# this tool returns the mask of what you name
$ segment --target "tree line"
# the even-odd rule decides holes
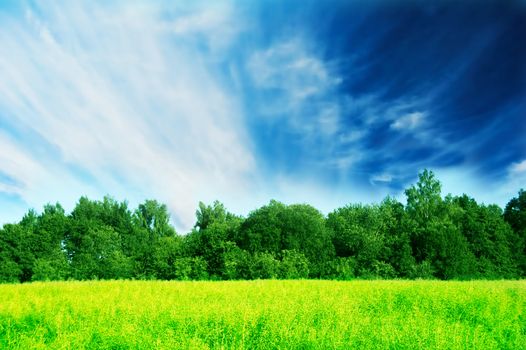
[[[17,223],[4,225],[0,230],[0,282],[23,282],[44,280],[134,279],[223,280],[280,278],[284,279],[313,278],[333,279],[376,278],[498,279],[507,278],[522,278],[526,276],[526,192],[522,190],[502,209],[496,205],[482,205],[466,195],[441,197],[441,185],[432,172],[426,170],[419,174],[419,181],[405,191],[406,205],[390,197],[375,205],[350,204],[325,215],[309,204],[286,205],[273,200],[268,204],[249,213],[246,218],[231,213],[218,201],[208,205],[199,203],[194,229],[185,235],[179,235],[171,225],[166,206],[154,200],[147,200],[132,211],[126,202],[119,202],[107,196],[101,202],[82,197],[68,215],[60,204],[47,204],[39,215],[32,209]]]

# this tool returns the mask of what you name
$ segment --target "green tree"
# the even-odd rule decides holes
[[[325,220],[322,214],[312,206],[304,204],[285,205],[279,202],[272,200],[269,204],[251,212],[240,228],[237,242],[239,246],[253,254],[266,252],[277,257],[283,250],[295,250],[305,255],[310,264],[312,276],[319,277],[322,265],[326,261],[331,259],[335,256],[330,232],[325,225]]]
[[[380,253],[380,262],[384,262],[390,265],[394,269],[396,277],[409,277],[415,264],[415,260],[412,254],[409,225],[409,219],[404,207],[400,202],[388,197],[379,206],[380,215],[383,225],[383,231],[385,235],[385,242],[384,247]],[[378,271],[378,263],[374,270]]]
[[[51,253],[47,256],[36,259],[33,269],[33,273],[32,278],[33,281],[46,281],[65,280],[71,274],[69,265],[64,251],[58,249]]]
[[[515,261],[512,251],[517,240],[517,236],[503,218],[502,211],[498,206],[492,205],[488,206],[480,205],[473,199],[465,195],[454,198],[454,200],[462,210],[461,215],[456,218],[456,222],[469,243],[471,251],[477,260],[477,277],[493,278],[512,277],[517,276],[517,261]]]
[[[63,271],[57,271],[55,275],[66,277],[67,273],[67,263],[63,264],[65,257],[62,247],[67,219],[62,208],[59,204],[53,205],[48,204],[44,208],[43,214],[39,215],[33,210],[29,210],[18,224],[11,224],[5,225],[0,243],[5,247],[0,253],[0,264],[4,265],[3,270],[6,271],[4,279],[13,281],[16,275],[18,280],[24,282],[32,280],[35,272],[35,268],[37,263],[41,266],[44,262],[48,262],[56,269],[60,267],[64,269]]]
[[[323,270],[322,277],[324,278],[342,280],[350,280],[356,277],[356,266],[357,264],[355,259],[351,257],[337,257],[332,260],[326,262],[323,266]]]
[[[34,264],[40,251],[40,241],[35,231],[37,226],[38,218],[37,212],[31,209],[24,216],[18,225],[9,226],[12,230],[12,236],[15,237],[16,257],[17,262],[22,272],[20,278],[21,282],[30,281],[32,277]],[[7,230],[7,226],[3,228]]]
[[[154,200],[147,200],[139,205],[132,218],[133,228],[132,235],[127,244],[130,248],[130,254],[133,260],[135,270],[134,275],[139,278],[148,279],[152,279],[159,278],[156,266],[160,264],[156,260],[155,249],[158,245],[160,240],[165,237],[176,237],[176,232],[169,222],[170,218],[166,205],[160,203]]]
[[[429,226],[432,220],[437,220],[441,214],[441,206],[442,202],[441,195],[441,185],[439,181],[435,179],[434,174],[426,169],[419,176],[418,182],[405,191],[407,199],[406,210],[411,221],[409,225],[412,232],[411,236],[413,255],[419,263],[426,260],[431,250],[429,246],[429,238],[430,233]]]
[[[239,228],[243,219],[228,212],[220,202],[216,201],[211,205],[206,205],[201,202],[199,204],[199,208],[196,212],[196,223],[190,235],[188,242],[189,256],[202,256],[207,263],[209,273],[214,279],[223,278],[228,278],[225,269],[225,263],[226,255],[230,247],[235,244],[233,241],[238,234]]]
[[[136,226],[145,229],[148,233],[153,242],[155,238],[174,236],[175,231],[169,222],[170,218],[166,205],[160,203],[155,200],[146,200],[144,203],[140,204],[135,212],[134,218]]]
[[[76,279],[89,279],[96,278],[101,279],[130,278],[132,262],[130,257],[124,254],[121,237],[130,224],[126,203],[120,204],[106,196],[103,201],[92,201],[85,197],[81,197],[71,214],[66,231],[64,245],[71,268],[72,277]]]
[[[294,252],[287,255],[296,256],[303,255],[307,260],[307,264],[313,277],[319,277],[320,275],[323,263],[334,258],[335,254],[330,232],[327,228],[324,216],[315,208],[306,204],[294,204],[286,207],[281,216],[282,245],[280,250],[285,251]],[[303,270],[298,273],[302,274]]]
[[[266,252],[257,252],[253,254],[252,259],[250,266],[251,275],[252,279],[273,279],[278,278],[280,271],[280,261],[276,259],[274,255],[270,253]]]
[[[521,276],[526,276],[526,192],[522,188],[519,192],[517,197],[515,197],[508,202],[505,208],[504,214],[504,218],[506,221],[512,228],[516,234],[516,237],[511,246],[512,250],[512,255],[517,262],[521,271]]]
[[[293,249],[294,250],[285,250],[281,252],[282,260],[280,266],[280,278],[285,279],[290,279],[307,278],[309,275],[309,262],[303,253]]]
[[[426,170],[420,174],[418,183],[405,191],[407,198],[406,209],[410,219],[410,225],[413,254],[418,264],[429,261],[436,276],[443,279],[466,278],[473,274],[475,259],[471,252],[467,241],[453,219],[462,211],[449,197],[445,202],[441,196],[441,185],[432,172]]]
[[[176,278],[175,263],[183,254],[183,241],[182,237],[176,235],[174,236],[160,238],[154,248],[154,265],[157,278],[167,280]]]
[[[210,225],[214,223],[224,223],[229,221],[235,217],[235,216],[227,212],[223,204],[216,200],[212,205],[207,205],[202,202],[199,202],[198,207],[196,211],[196,223],[194,227],[201,231],[206,229]]]
[[[55,205],[48,204],[44,206],[42,214],[38,216],[35,224],[33,227],[33,237],[40,242],[34,251],[35,261],[33,271],[32,280],[64,280],[70,276],[70,269],[64,245],[66,244],[64,240],[69,222],[64,210],[60,204],[56,203]]]
[[[119,258],[122,257],[118,254],[120,246],[119,237],[111,227],[107,226],[92,226],[82,233],[77,242],[77,250],[72,258],[71,264],[73,277],[80,280],[91,279],[112,279],[122,277],[115,274],[115,271],[119,271],[119,268],[113,265],[115,263],[120,264]]]
[[[223,255],[223,259],[224,265],[222,274],[224,279],[233,280],[250,279],[252,278],[251,271],[252,256],[246,251],[238,247],[235,243],[231,242],[227,242]]]
[[[11,283],[15,282],[19,282],[22,274],[22,270],[19,264],[18,243],[19,238],[18,225],[6,224],[0,231],[0,282],[7,282]]]
[[[276,256],[282,249],[283,234],[281,217],[286,208],[285,204],[272,200],[269,204],[251,212],[246,219],[241,225],[239,235],[236,241],[239,247],[248,251],[252,254],[259,252],[268,252]]]
[[[207,264],[205,260],[201,257],[182,257],[177,259],[174,263],[175,277],[180,280],[205,280],[209,278],[207,270]]]
[[[356,263],[356,271],[359,276],[364,275],[370,275],[373,270],[373,263],[381,259],[386,247],[385,229],[379,206],[367,206],[359,205],[349,205],[338,209],[328,215],[327,225],[332,231],[334,246],[339,257],[353,257]]]

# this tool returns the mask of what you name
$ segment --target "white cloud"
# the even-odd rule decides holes
[[[379,174],[373,175],[370,179],[370,180],[372,184],[381,183],[388,183],[392,182],[393,178],[393,176],[387,173],[381,173],[383,174]]]
[[[353,149],[349,149],[345,154],[339,154],[333,159],[329,161],[328,165],[337,169],[341,171],[341,172],[345,172],[350,169],[359,162],[363,159],[363,153]]]
[[[343,144],[351,144],[363,138],[366,133],[364,130],[351,130],[341,134],[339,138],[339,142]]]
[[[466,194],[473,197],[479,202],[487,204],[496,204],[504,208],[508,201],[517,195],[518,191],[526,182],[526,173],[521,177],[516,177],[512,178],[508,176],[500,181],[490,181],[482,179],[477,171],[467,166],[458,166],[454,167],[432,169],[436,175],[437,179],[442,183],[442,194],[445,195],[449,193],[456,195]]]
[[[514,163],[509,167],[509,172],[512,176],[517,174],[526,173],[526,159],[520,162]]]
[[[519,189],[526,189],[526,159],[522,160],[523,161],[512,163],[508,168],[508,173],[505,179],[503,186],[503,191],[511,194],[508,199],[516,196]]]
[[[193,222],[196,202],[213,194],[228,199],[231,194],[250,189],[254,178],[254,161],[243,125],[238,101],[233,98],[208,62],[198,39],[181,40],[198,32],[220,55],[238,29],[236,17],[228,6],[213,14],[204,6],[194,6],[175,19],[162,19],[158,5],[146,3],[123,7],[119,5],[97,5],[93,2],[53,5],[46,2],[36,12],[28,8],[26,18],[1,18],[0,45],[0,110],[10,118],[9,124],[0,140],[0,167],[7,175],[20,181],[21,186],[3,186],[0,190],[18,195],[29,204],[38,208],[48,200],[73,201],[83,194],[101,196],[107,193],[127,197],[133,202],[149,196],[166,202],[182,228],[187,229]],[[18,127],[40,135],[53,151],[37,154],[33,148],[40,146],[7,137],[10,128]],[[70,167],[82,168],[96,179],[96,184],[71,174]],[[228,36],[220,36],[227,28]],[[172,40],[180,40],[175,46]]]
[[[421,112],[414,112],[405,115],[399,118],[392,122],[391,127],[392,129],[401,130],[413,130],[420,126],[425,118],[425,114]]]
[[[256,87],[263,90],[273,91],[277,94],[272,103],[265,99],[264,105],[259,106],[263,114],[268,117],[286,117],[293,128],[302,133],[306,137],[322,137],[333,136],[340,128],[340,121],[342,105],[335,90],[342,80],[328,69],[327,64],[310,49],[304,39],[295,36],[295,38],[275,43],[265,50],[256,51],[248,60],[247,67],[251,77]]]
[[[282,176],[277,176],[275,182],[268,192],[273,194],[273,198],[287,204],[304,203],[313,205],[325,215],[336,209],[351,203],[363,203],[365,204],[378,203],[389,193],[383,189],[372,189],[365,188],[361,185],[352,181],[347,181],[344,183],[321,183],[313,179],[305,178],[300,180],[284,175]]]
[[[182,7],[173,19],[165,23],[165,27],[184,40],[195,40],[204,39],[207,44],[209,49],[215,52],[228,46],[238,33],[242,17],[235,13],[231,3],[222,1],[217,2],[205,2],[188,3]],[[233,20],[236,21],[234,25]]]

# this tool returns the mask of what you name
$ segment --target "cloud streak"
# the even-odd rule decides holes
[[[524,184],[525,132],[525,49],[516,30],[526,17],[524,9],[490,3],[476,8],[469,4],[395,4],[351,2],[308,2],[306,7],[290,0],[271,5],[266,2],[74,2],[52,4],[38,1],[0,9],[0,211],[9,220],[19,208],[40,207],[47,201],[60,201],[70,209],[81,194],[97,198],[107,194],[129,199],[132,206],[151,196],[167,203],[179,229],[192,227],[197,200],[221,200],[234,211],[243,214],[273,198],[287,202],[310,202],[326,211],[350,201],[372,202],[388,194],[399,197],[404,188],[416,180],[417,172],[428,167],[443,175],[445,193],[467,188],[473,196],[489,201],[492,192],[500,205]],[[467,186],[457,185],[471,177],[478,178]]]
[[[159,8],[141,4],[140,8],[117,5],[75,4],[69,3],[59,7],[46,4],[36,10],[28,8],[24,18],[4,18],[0,36],[0,73],[0,107],[7,129],[24,128],[41,136],[40,144],[29,145],[4,137],[0,138],[2,172],[20,182],[20,186],[3,186],[2,191],[17,194],[31,206],[40,206],[43,200],[64,200],[63,194],[68,193],[68,199],[84,194],[117,194],[127,198],[131,194],[137,197],[153,196],[167,202],[178,223],[185,228],[191,225],[196,201],[206,196],[211,188],[217,196],[249,186],[247,180],[253,175],[254,161],[245,133],[237,101],[228,94],[200,45],[204,43],[212,47],[217,54],[228,45],[227,38],[235,36],[235,26],[230,7],[213,14],[206,8],[191,8],[186,15],[171,19],[163,19]],[[79,168],[97,181],[67,180],[72,166]],[[37,156],[34,148],[49,144],[51,150]],[[169,45],[169,40],[181,40],[177,46]],[[35,195],[39,188],[49,197]],[[198,40],[187,38],[197,34],[202,37]],[[226,24],[229,36],[222,36]]]
[[[424,113],[420,112],[412,112],[414,113],[407,114],[401,117],[396,120],[391,124],[391,128],[395,129],[396,130],[412,130],[417,128],[422,122],[424,118]]]

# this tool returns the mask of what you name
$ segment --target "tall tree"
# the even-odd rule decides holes
[[[241,226],[237,242],[240,247],[247,250],[251,253],[268,253],[275,257],[280,256],[284,250],[295,250],[304,255],[312,265],[310,270],[312,276],[318,276],[323,262],[334,257],[334,250],[331,240],[330,232],[326,229],[324,217],[319,211],[310,205],[302,204],[288,205],[272,200],[269,204],[251,212]]]
[[[102,201],[92,201],[85,197],[81,197],[71,214],[65,237],[65,246],[71,267],[73,277],[78,279],[131,277],[131,261],[122,251],[121,235],[116,230],[119,226],[118,220],[115,214],[119,211],[114,209],[119,206],[114,201],[107,197]]]
[[[526,191],[522,189],[519,192],[517,197],[515,197],[508,202],[505,208],[504,214],[504,218],[509,224],[517,235],[516,241],[513,244],[513,251],[514,258],[518,263],[522,276],[526,276]]]
[[[42,214],[38,216],[36,224],[33,231],[35,237],[40,243],[35,251],[35,264],[33,271],[32,280],[63,280],[70,276],[70,272],[65,247],[65,240],[64,240],[69,222],[64,210],[60,204],[56,203],[55,205],[48,204],[44,206]]]
[[[191,234],[191,239],[187,242],[192,242],[190,254],[194,256],[202,256],[207,263],[208,271],[211,276],[227,278],[230,273],[225,270],[225,261],[227,252],[229,252],[234,240],[238,233],[242,218],[227,212],[223,204],[215,200],[212,205],[206,205],[200,201],[198,210],[196,212],[196,223]]]
[[[388,197],[379,205],[380,216],[382,221],[385,238],[384,248],[380,253],[380,259],[392,266],[397,276],[405,278],[410,277],[415,264],[415,260],[412,254],[410,235],[410,225],[408,216],[404,209],[404,205],[392,198]]]
[[[465,278],[472,273],[474,261],[466,239],[452,219],[458,212],[458,206],[451,200],[444,201],[441,196],[441,185],[431,171],[425,170],[419,174],[418,182],[405,191],[407,198],[406,209],[411,221],[410,225],[413,254],[417,263],[430,262],[436,277],[445,279],[460,278]]]
[[[176,237],[175,229],[170,224],[170,217],[166,205],[160,203],[155,200],[147,200],[139,205],[133,216],[133,242],[130,247],[134,265],[135,275],[140,278],[152,279],[158,277],[158,272],[155,267],[160,263],[156,259],[154,247],[158,246],[161,239],[167,237]]]
[[[338,209],[328,215],[327,224],[332,231],[334,246],[339,257],[351,257],[355,259],[357,265],[356,268],[358,275],[368,275],[372,274],[373,268],[373,264],[381,258],[382,251],[386,248],[384,224],[382,220],[380,211],[378,206],[358,205],[348,205]]]
[[[282,239],[281,254],[284,258],[289,257],[295,257],[300,255],[304,255],[310,265],[307,269],[313,277],[319,277],[321,272],[321,267],[324,262],[334,258],[335,254],[330,231],[327,229],[325,219],[322,213],[311,205],[305,204],[293,204],[286,207],[281,216],[282,234]]]
[[[286,208],[284,204],[275,200],[271,200],[269,204],[251,212],[243,223],[240,228],[239,235],[236,242],[241,248],[247,250],[251,253],[262,252],[269,252],[275,256],[279,254],[282,249],[283,234],[281,217]]]
[[[502,217],[502,211],[498,206],[492,205],[488,206],[480,205],[473,199],[465,195],[453,198],[455,202],[462,210],[459,215],[455,220],[457,225],[469,243],[470,249],[477,260],[477,272],[476,276],[488,278],[509,277],[514,277],[517,273],[517,264],[512,255],[513,246],[516,240],[516,235]]]
[[[22,269],[20,263],[20,252],[19,245],[21,237],[20,228],[18,224],[5,224],[0,231],[0,282],[20,282],[22,274]]]

